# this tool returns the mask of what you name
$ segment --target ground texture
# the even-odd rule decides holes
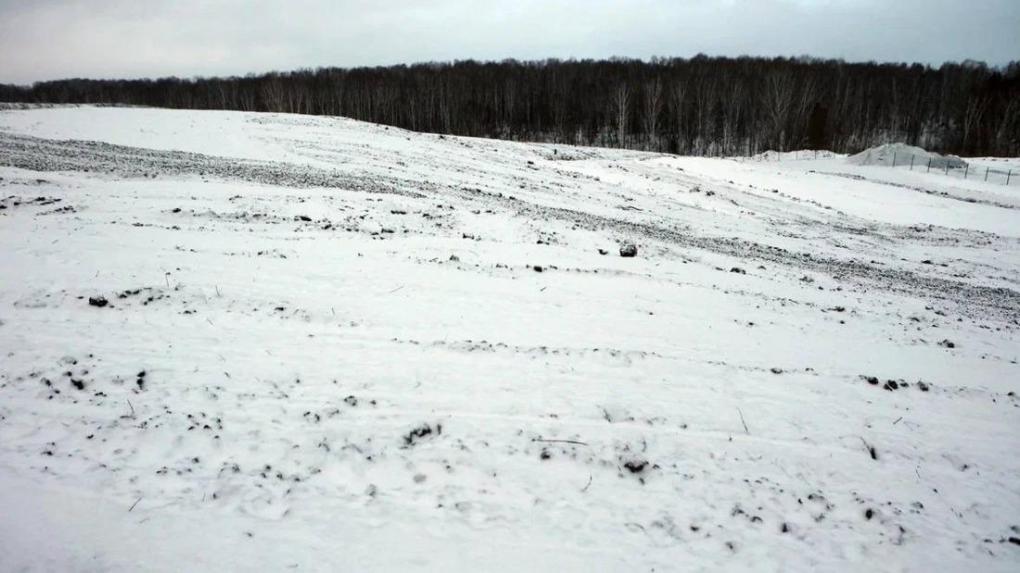
[[[346,120],[265,114],[70,107],[0,112],[0,564],[0,570],[200,571],[241,570],[764,570],[1017,571],[1020,562],[1020,188],[885,167],[851,165],[843,159],[748,161],[690,158],[425,135]],[[637,257],[620,257],[623,244],[636,245]]]

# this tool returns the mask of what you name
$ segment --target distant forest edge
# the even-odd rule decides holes
[[[807,58],[707,57],[692,58],[618,59],[433,63],[352,69],[333,68],[221,78],[121,80],[70,79],[37,83],[29,87],[0,84],[0,102],[124,104],[174,108],[279,112],[347,117],[424,132],[521,140],[615,147],[698,155],[752,155],[766,150],[821,149],[852,153],[877,144],[900,141],[948,154],[1020,156],[1020,60],[997,69],[978,62],[946,63],[937,68],[922,65],[858,63]]]

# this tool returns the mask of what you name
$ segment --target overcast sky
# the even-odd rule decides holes
[[[809,55],[847,59],[936,63],[974,59],[997,65],[1020,59],[1020,0],[373,0],[206,1],[168,0],[0,0],[0,83],[21,83],[69,77],[132,77],[229,75],[307,67],[375,65],[458,59],[516,59],[678,56],[708,55]]]

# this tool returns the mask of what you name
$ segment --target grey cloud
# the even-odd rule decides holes
[[[628,56],[633,57],[711,55],[809,55],[849,59],[935,63],[975,59],[999,65],[1020,57],[1020,3],[1016,0],[628,0],[527,0],[495,2],[463,0],[409,1],[326,0],[193,2],[106,0],[44,0],[35,2],[0,1],[0,82],[22,83],[66,77],[132,77],[217,75],[324,66],[382,65],[433,60]]]

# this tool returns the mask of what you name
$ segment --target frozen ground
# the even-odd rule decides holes
[[[346,120],[280,115],[82,107],[0,111],[0,570],[199,571],[246,570],[533,570],[1016,571],[1020,564],[1020,189],[875,166],[848,165],[843,157],[806,161],[739,162],[423,135]],[[638,244],[636,259],[617,256],[622,242]]]

